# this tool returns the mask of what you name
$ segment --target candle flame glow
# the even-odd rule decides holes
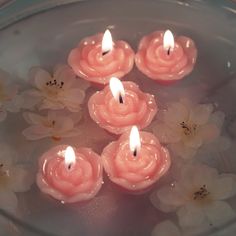
[[[113,43],[111,34],[109,30],[106,30],[103,36],[102,43],[102,53],[105,54],[112,50],[113,48]]]
[[[134,156],[137,156],[137,154],[141,147],[141,143],[140,136],[137,126],[133,126],[130,133],[129,140],[130,149],[133,153]]]
[[[164,34],[163,40],[163,44],[165,51],[166,49],[169,55],[170,51],[173,51],[175,42],[174,41],[174,37],[171,31],[169,30],[167,30]]]
[[[71,169],[71,167],[75,162],[76,158],[75,157],[75,153],[72,147],[70,146],[68,146],[65,151],[65,164],[68,169]]]
[[[123,103],[123,100],[125,95],[125,91],[122,83],[118,78],[114,77],[112,77],[109,82],[110,89],[113,96],[118,102]]]

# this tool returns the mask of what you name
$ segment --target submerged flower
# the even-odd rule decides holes
[[[0,156],[0,208],[8,212],[13,212],[16,210],[17,206],[17,198],[15,193],[20,192],[25,192],[29,190],[33,181],[32,172],[28,170],[28,168],[24,165],[16,164],[13,159],[15,159],[14,157],[15,153],[13,152],[11,148],[6,145],[1,143],[0,146],[1,151]]]
[[[75,126],[81,118],[81,114],[79,113],[72,113],[70,114],[66,112],[58,111],[50,111],[45,115],[40,115],[33,113],[29,112],[25,112],[23,115],[25,119],[31,126],[27,128],[23,131],[23,135],[29,140],[36,140],[41,139],[46,137],[50,137],[55,140],[59,140],[63,137],[71,137],[76,136],[80,133],[79,129]]]
[[[178,102],[173,103],[168,106],[167,110],[163,111],[160,121],[159,119],[153,126],[153,131],[160,140],[160,141],[164,143],[169,144],[171,150],[178,155],[184,158],[189,158],[194,156],[199,148],[203,145],[211,142],[215,140],[219,137],[224,118],[224,114],[221,112],[214,112],[214,107],[210,104],[200,104],[194,105],[188,100],[183,99]]]
[[[10,82],[9,83],[9,79],[1,71],[0,76],[0,122],[6,119],[7,116],[7,112],[19,112],[20,109],[22,105],[23,100],[22,99],[18,94],[18,87]]]
[[[169,185],[161,188],[151,196],[152,203],[159,209],[165,212],[169,212],[176,211],[180,226],[186,229],[197,227],[203,229],[208,229],[212,227],[222,225],[234,217],[235,217],[235,213],[229,204],[223,201],[235,195],[236,175],[230,174],[218,174],[217,170],[208,166],[199,164],[194,165],[186,165],[181,168],[176,178],[176,181]]]
[[[182,235],[179,229],[172,221],[168,220],[162,222],[157,224],[152,231],[151,236],[180,236]]]
[[[33,77],[31,82],[35,88],[24,92],[23,96],[25,99],[25,104],[26,108],[30,108],[37,104],[39,109],[62,109],[66,108],[72,112],[78,112],[83,101],[85,96],[85,90],[88,88],[89,84],[85,81],[76,78],[76,76],[73,72],[68,66],[64,65],[60,65],[55,68],[53,75],[51,75],[46,71],[40,68],[33,68],[31,72]]]

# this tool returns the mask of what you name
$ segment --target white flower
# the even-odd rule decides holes
[[[18,87],[12,83],[11,84],[10,80],[4,72],[0,71],[0,122],[6,119],[7,115],[7,112],[19,112],[23,102],[22,98],[18,95]]]
[[[27,128],[23,131],[23,135],[29,140],[36,140],[41,139],[46,137],[50,137],[55,140],[59,140],[63,137],[70,137],[77,136],[80,132],[80,130],[76,127],[75,126],[81,118],[81,113],[73,113],[69,114],[68,112],[62,111],[50,111],[45,115],[40,115],[33,113],[29,112],[25,112],[23,115],[25,119],[31,126]]]
[[[46,71],[40,68],[33,68],[31,71],[31,80],[32,84],[35,88],[24,92],[22,95],[25,101],[25,108],[31,108],[36,105],[37,105],[39,109],[52,109],[54,110],[67,108],[70,112],[78,112],[83,101],[85,97],[85,90],[89,87],[89,83],[83,80],[76,78],[76,76],[73,72],[67,65],[61,65],[56,67],[54,72],[52,76]]]
[[[212,227],[221,225],[233,218],[235,214],[230,205],[223,200],[225,200],[235,195],[236,188],[236,175],[230,174],[218,174],[217,170],[208,166],[199,164],[195,164],[193,165],[186,165],[181,168],[178,173],[175,181],[170,185],[162,187],[158,191],[151,195],[151,201],[157,208],[165,212],[169,212],[176,211],[180,226],[186,229],[197,228],[206,230]]]
[[[29,190],[34,180],[31,172],[26,165],[15,164],[15,154],[10,147],[4,144],[0,143],[0,151],[1,149],[0,156],[0,208],[8,212],[14,213],[17,207],[17,198],[15,193],[20,192],[25,192]]]
[[[159,115],[160,117],[153,126],[153,131],[156,136],[159,137],[160,141],[164,143],[169,144],[169,148],[176,154],[184,158],[190,158],[194,156],[199,148],[205,144],[211,143],[219,137],[221,129],[224,119],[224,114],[221,112],[213,112],[213,105],[209,104],[201,104],[193,105],[189,100],[183,99],[178,102],[175,102],[169,105],[166,110],[162,111],[162,114]]]
[[[172,221],[168,220],[162,222],[157,224],[152,231],[151,236],[180,236],[182,235],[179,229]]]

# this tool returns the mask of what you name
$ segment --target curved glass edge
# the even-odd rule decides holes
[[[33,0],[35,1],[29,0],[23,0],[19,1],[15,0],[7,0],[0,4],[0,30],[9,26],[29,16],[48,10],[59,6],[66,5],[78,2],[93,1],[91,0]],[[182,3],[190,2],[191,4],[196,3],[201,4],[199,3],[207,4],[205,3],[212,5],[212,7],[220,7],[232,14],[236,14],[236,0],[176,0],[179,2],[184,2]],[[32,226],[27,224],[26,222],[22,221],[15,217],[0,209],[0,215],[11,221],[17,225],[27,230],[27,232],[31,233],[34,235],[57,236],[55,235],[41,230],[37,227]],[[224,226],[216,232],[211,232],[208,236],[234,235],[236,231],[235,219]],[[158,0],[161,1],[167,1],[171,2],[174,0]]]
[[[72,3],[88,1],[89,0],[37,0],[31,1],[33,0],[23,0],[19,1],[15,0],[6,0],[1,2],[0,3],[0,30],[24,18],[37,13],[56,7],[62,5],[70,4]],[[201,3],[206,3],[210,4],[215,7],[221,7],[228,11],[229,12],[236,14],[236,0],[178,0],[176,1],[185,3],[188,2],[192,4],[194,3],[192,2]]]
[[[85,0],[33,0],[35,1],[30,0],[26,0],[16,1],[9,0],[4,2],[0,6],[0,30],[24,18],[43,11],[62,5],[64,5],[78,2],[87,1]]]

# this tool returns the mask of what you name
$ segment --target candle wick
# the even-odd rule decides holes
[[[167,55],[171,55],[170,54],[171,47],[169,47],[167,51]]]
[[[70,170],[72,166],[72,164],[69,164],[68,166],[68,170]]]
[[[123,98],[121,94],[119,94],[119,103],[122,104],[124,103]]]
[[[104,56],[110,52],[110,50],[109,50],[102,52],[102,56]]]
[[[133,156],[136,157],[137,155],[137,149],[135,148],[133,152]]]

